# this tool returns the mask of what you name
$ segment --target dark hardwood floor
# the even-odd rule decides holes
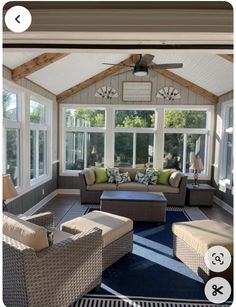
[[[81,205],[79,196],[75,195],[58,195],[51,200],[43,207],[36,213],[51,211],[54,215],[54,226],[59,228],[62,223],[66,221],[70,220],[84,214],[88,206]],[[214,219],[217,220],[222,221],[228,224],[233,225],[233,216],[217,205],[215,204],[211,207],[201,207],[202,212],[210,219]]]

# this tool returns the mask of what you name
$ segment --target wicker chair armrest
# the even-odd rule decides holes
[[[78,233],[75,235],[71,235],[71,237],[64,240],[55,244],[48,248],[36,253],[38,260],[45,260],[45,258],[52,259],[50,260],[55,261],[57,257],[60,259],[62,259],[70,254],[70,255],[74,254],[73,257],[78,257],[82,253],[92,253],[94,249],[98,249],[102,252],[102,233],[101,229],[94,228],[84,232]]]
[[[53,214],[50,212],[43,212],[45,213],[41,213],[30,216],[24,216],[20,218],[22,219],[29,222],[36,224],[40,226],[46,227],[48,228],[53,226]]]

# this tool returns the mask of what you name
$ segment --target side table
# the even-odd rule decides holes
[[[186,205],[193,206],[209,206],[209,207],[213,205],[213,197],[215,192],[215,188],[207,184],[200,184],[197,186],[192,185],[194,184],[187,184],[186,189]]]

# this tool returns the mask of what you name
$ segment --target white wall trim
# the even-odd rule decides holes
[[[28,216],[32,215],[41,208],[48,202],[57,195],[57,190],[54,191],[41,200],[41,201],[25,212],[22,214]]]
[[[57,190],[57,194],[69,194],[76,195],[80,195],[80,190],[78,189],[57,189],[56,192]]]
[[[214,196],[213,199],[216,204],[221,207],[226,211],[232,215],[233,215],[233,208],[226,203],[216,196]]]

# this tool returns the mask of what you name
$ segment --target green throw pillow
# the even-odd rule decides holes
[[[159,170],[159,174],[157,182],[157,184],[169,185],[169,178],[171,174],[174,171],[171,169],[162,169],[164,170]]]
[[[95,183],[104,183],[108,182],[108,177],[106,171],[106,169],[97,167],[93,167],[94,169],[96,178]]]

